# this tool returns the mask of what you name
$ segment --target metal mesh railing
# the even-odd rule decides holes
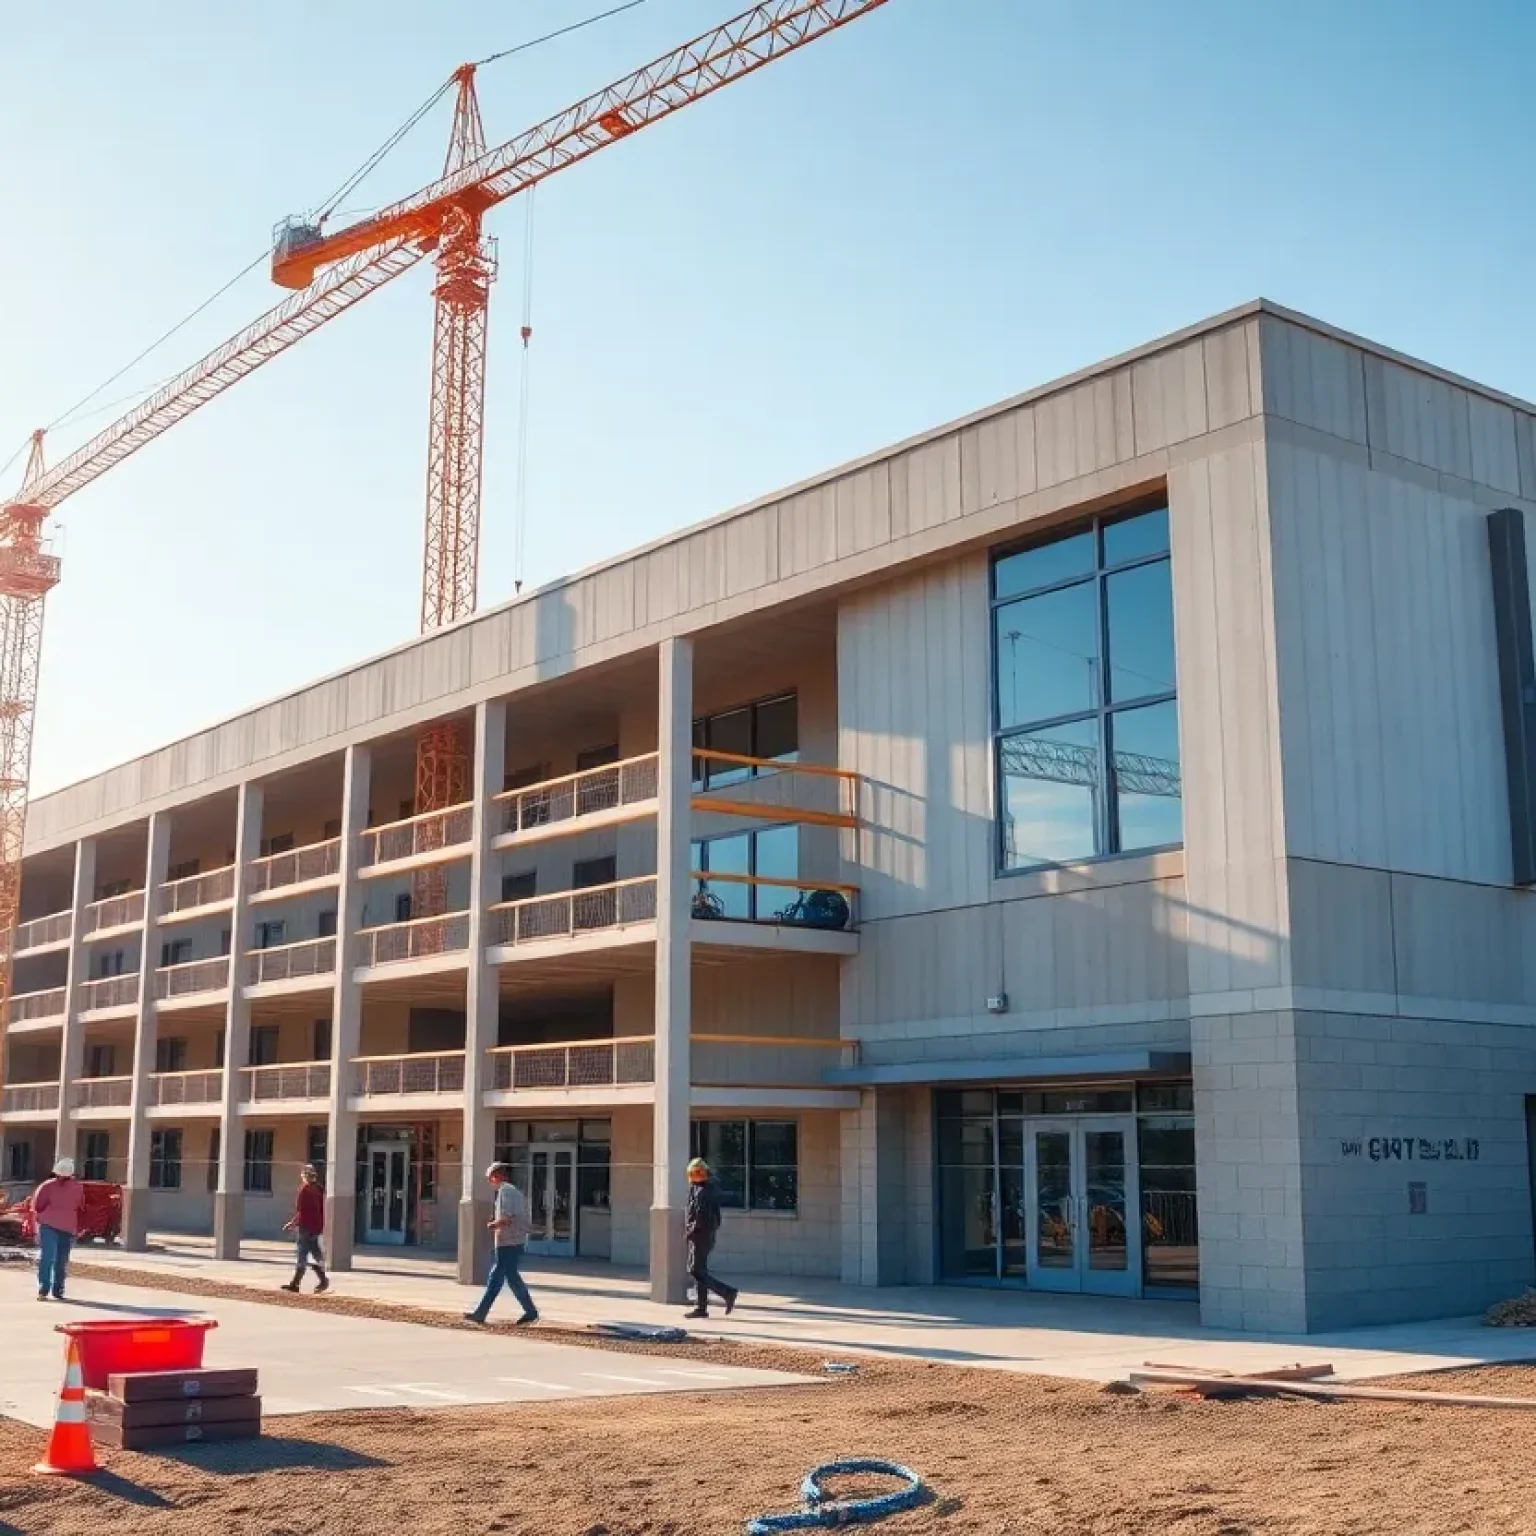
[[[221,1069],[204,1069],[191,1071],[151,1074],[149,1078],[148,1102],[155,1106],[217,1104],[221,1102],[223,1073]]]
[[[17,954],[48,945],[68,942],[72,936],[73,911],[65,910],[19,924],[15,931],[14,949]]]
[[[363,867],[405,859],[468,843],[471,837],[473,820],[472,806],[466,803],[440,811],[431,812],[365,831],[362,835],[360,863]]]
[[[82,985],[80,1005],[82,1011],[132,1006],[137,1005],[139,994],[139,977],[136,971],[86,982]]]
[[[645,876],[608,885],[570,891],[493,906],[486,912],[488,945],[508,946],[564,937],[654,920],[656,913],[656,876]]]
[[[464,951],[468,946],[469,913],[456,912],[437,916],[361,930],[354,937],[354,963],[362,968]]]
[[[395,1096],[411,1094],[436,1094],[463,1093],[465,1052],[453,1052],[353,1059],[353,1092],[360,1096]]]
[[[652,800],[657,796],[657,757],[654,753],[504,792],[493,799],[496,809],[495,833],[508,834],[561,823]]]
[[[330,1093],[331,1069],[329,1061],[248,1067],[242,1070],[241,1102],[258,1103],[298,1100],[328,1099]]]
[[[155,974],[155,994],[158,999],[164,1000],[223,990],[228,985],[230,962],[228,955],[158,968]]]
[[[0,1113],[9,1114],[55,1112],[59,1109],[60,1095],[60,1085],[56,1082],[11,1083],[0,1089]]]
[[[125,1076],[75,1079],[71,1086],[71,1105],[77,1109],[110,1108],[127,1108],[131,1101],[132,1078]]]
[[[328,975],[335,972],[336,938],[324,937],[255,951],[247,956],[245,982],[250,985]]]
[[[161,913],[172,914],[233,900],[235,867],[231,865],[219,869],[169,882],[160,887]]]
[[[85,933],[93,933],[142,922],[145,911],[145,892],[140,890],[89,904],[85,911]]]
[[[505,1091],[572,1088],[652,1083],[654,1076],[654,1037],[620,1037],[606,1040],[498,1048],[491,1050],[491,1089]]]
[[[9,1023],[62,1018],[66,1009],[66,991],[63,987],[46,990],[12,995],[7,1004],[6,1018]]]
[[[341,839],[335,839],[292,849],[255,860],[248,867],[247,877],[251,893],[255,894],[339,874]]]

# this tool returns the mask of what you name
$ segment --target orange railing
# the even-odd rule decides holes
[[[693,1034],[690,1040],[690,1081],[699,1086],[729,1086],[811,1087],[824,1083],[827,1069],[858,1065],[858,1042],[836,1038],[710,1034]]]
[[[492,1048],[490,1052],[491,1078],[488,1088],[503,1091],[579,1088],[651,1083],[654,1079],[654,1038],[625,1036],[601,1040]]]
[[[248,865],[248,882],[252,895],[288,886],[335,876],[339,873],[341,842],[340,837],[296,848],[257,859]]]
[[[473,811],[471,804],[465,803],[442,810],[433,811],[364,831],[361,836],[360,866],[364,867],[393,862],[468,844],[471,838]]]
[[[494,797],[494,834],[499,836],[577,821],[589,816],[655,801],[657,794],[657,754],[653,753],[506,791]]]
[[[858,826],[858,773],[824,765],[757,758],[699,747],[693,751],[695,792],[692,803],[695,810],[742,817],[852,828]]]
[[[486,912],[486,943],[490,946],[511,946],[615,928],[654,920],[656,913],[656,876],[650,875],[606,885],[566,891],[543,897],[533,897],[492,906]]]

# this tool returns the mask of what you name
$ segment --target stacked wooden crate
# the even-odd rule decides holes
[[[261,1400],[258,1394],[258,1375],[254,1369],[226,1370],[197,1369],[111,1375],[106,1393],[88,1393],[87,1412],[93,1438],[97,1444],[136,1451],[197,1442],[252,1438],[261,1433]]]

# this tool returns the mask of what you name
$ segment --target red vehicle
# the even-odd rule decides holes
[[[84,1198],[77,1241],[100,1240],[110,1244],[116,1242],[121,1233],[123,1193],[119,1184],[96,1181],[83,1181]],[[37,1224],[32,1211],[32,1200],[29,1196],[20,1202],[0,1209],[0,1241],[10,1240],[32,1245],[37,1241]]]

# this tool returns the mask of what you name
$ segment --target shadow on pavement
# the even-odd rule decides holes
[[[145,1306],[80,1299],[69,1297],[63,1304],[70,1307],[148,1317],[186,1317],[203,1315],[204,1309],[193,1307],[172,1308],[168,1307]]]
[[[172,1502],[154,1491],[116,1473],[104,1470],[100,1470],[80,1480],[126,1503],[149,1508],[172,1508]]]
[[[157,1448],[152,1454],[167,1460],[177,1461],[214,1475],[243,1475],[273,1470],[353,1471],[389,1465],[381,1459],[331,1443],[264,1434],[255,1438]]]

